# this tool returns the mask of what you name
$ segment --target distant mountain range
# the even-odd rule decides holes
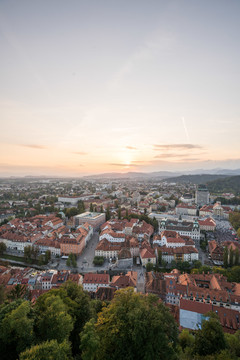
[[[228,177],[228,175],[208,174],[200,174],[196,175],[183,175],[175,177],[171,177],[163,180],[169,183],[178,183],[185,184],[183,183],[201,184],[205,184],[208,182],[215,181],[213,180],[223,179]]]
[[[162,180],[169,179],[166,181],[177,182],[188,182],[199,183],[197,179],[199,175],[204,176],[205,174],[205,178],[202,178],[203,182],[204,183],[208,181],[229,176],[240,175],[240,169],[233,170],[216,168],[218,169],[205,170],[201,169],[190,171],[178,171],[174,172],[168,171],[162,171],[146,173],[142,172],[137,172],[117,173],[111,172],[113,173],[103,173],[101,174],[84,176],[83,179],[87,180],[87,179],[91,180],[104,179],[139,179],[155,179]]]

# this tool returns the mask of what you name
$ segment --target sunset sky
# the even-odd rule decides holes
[[[181,170],[222,168],[237,169],[240,165],[240,0],[174,0],[120,0],[20,0],[0,0],[0,117],[1,121],[0,142],[0,176],[13,175],[53,175],[76,176],[107,172]]]

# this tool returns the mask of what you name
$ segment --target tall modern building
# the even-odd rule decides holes
[[[195,201],[198,206],[201,206],[209,204],[210,195],[208,190],[206,186],[207,185],[198,185],[196,190],[195,197]]]

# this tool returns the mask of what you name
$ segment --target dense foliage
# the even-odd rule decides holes
[[[208,314],[208,319],[203,324],[200,330],[191,332],[185,330],[178,334],[178,327],[169,310],[159,300],[155,295],[148,294],[147,296],[137,293],[131,288],[124,289],[117,291],[114,298],[109,304],[96,300],[91,300],[88,294],[81,287],[71,282],[67,282],[58,289],[51,290],[40,296],[35,304],[23,299],[6,300],[0,307],[0,352],[2,360],[94,360],[136,359],[143,360],[172,360],[196,360],[200,359],[217,360],[234,360],[240,357],[240,331],[234,335],[224,334],[216,314]]]
[[[240,195],[240,176],[238,175],[236,176],[229,176],[222,179],[220,178],[216,180],[207,182],[207,186],[208,188],[211,193],[223,193],[228,192],[235,194],[236,196]]]

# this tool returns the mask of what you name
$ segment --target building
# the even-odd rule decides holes
[[[105,237],[104,239],[100,240],[95,250],[95,256],[101,256],[105,258],[118,258],[118,254],[120,251],[122,247],[122,243],[116,243],[108,241]]]
[[[154,250],[150,247],[145,247],[140,250],[140,257],[142,265],[145,266],[149,263],[156,264],[156,256]]]
[[[119,289],[128,287],[132,287],[136,290],[135,291],[137,290],[137,285],[138,273],[134,271],[130,271],[125,275],[122,274],[120,275],[113,276],[111,284],[111,286],[117,289]]]
[[[230,333],[234,333],[240,329],[239,312],[235,310],[219,307],[213,305],[202,301],[198,299],[192,300],[184,299],[180,299],[180,307],[179,305],[180,311],[180,327],[195,330],[201,329],[203,321],[207,319],[206,314],[211,311],[217,314],[224,331]]]
[[[76,227],[82,224],[86,223],[90,224],[93,228],[95,230],[99,229],[101,225],[105,223],[106,219],[106,214],[104,213],[88,212],[87,212],[74,216],[74,223]]]
[[[177,205],[175,210],[176,214],[177,215],[181,215],[196,216],[197,214],[197,209],[196,205],[190,205],[185,203],[181,203]]]
[[[195,201],[198,206],[202,206],[208,204],[209,204],[210,196],[209,192],[206,186],[204,185],[198,185],[195,194]]]
[[[191,246],[173,247],[169,247],[163,246],[161,247],[157,247],[155,250],[156,256],[160,255],[159,254],[159,250],[161,252],[162,260],[169,264],[173,261],[177,261],[175,262],[182,261],[186,261],[191,263],[194,261],[199,259],[199,256],[198,251],[195,247]]]
[[[198,221],[200,228],[201,231],[215,231],[216,227],[216,222],[210,217],[207,218],[203,220],[199,219]]]
[[[159,233],[160,235],[162,231],[167,230],[172,230],[178,233],[182,236],[187,236],[193,239],[194,240],[196,244],[198,244],[200,240],[200,227],[198,221],[196,220],[192,222],[188,221],[178,220],[165,219],[161,219],[159,222]]]
[[[213,205],[203,205],[199,211],[199,216],[212,216],[218,219],[228,219],[229,217],[229,215],[232,211],[232,209],[228,206],[221,205],[221,202],[217,202]]]
[[[96,292],[99,286],[100,287],[109,287],[110,283],[110,279],[109,274],[100,274],[92,273],[88,273],[84,275],[83,284],[83,289],[89,292]]]
[[[82,200],[82,197],[76,196],[78,197],[74,196],[59,196],[58,198],[58,202],[69,204],[73,205],[71,206],[76,206],[79,201]]]

